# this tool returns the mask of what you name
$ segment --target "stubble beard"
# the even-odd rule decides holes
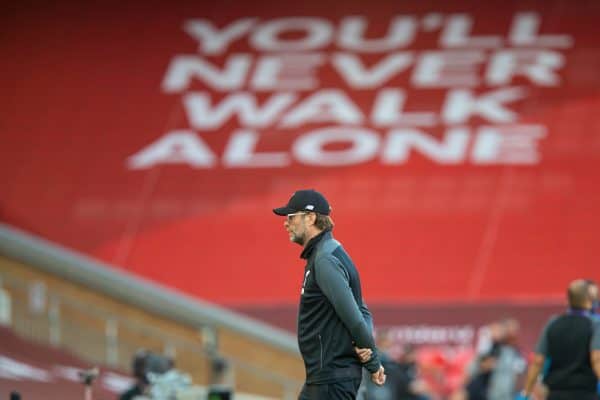
[[[299,245],[304,246],[305,240],[305,234],[297,234],[293,232],[292,232],[290,237],[290,241]]]

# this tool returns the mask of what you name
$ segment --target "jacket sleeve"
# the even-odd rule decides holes
[[[315,260],[315,270],[317,283],[336,311],[337,314],[348,330],[357,347],[362,348],[369,348],[373,350],[373,355],[367,363],[363,364],[369,372],[374,373],[379,369],[380,363],[371,330],[353,295],[352,291],[349,285],[349,278],[345,271],[336,259],[331,256],[323,256]],[[368,320],[372,323],[368,309],[364,306],[369,316]]]
[[[359,305],[359,308],[370,332],[374,332],[374,327],[371,313],[364,301]]]

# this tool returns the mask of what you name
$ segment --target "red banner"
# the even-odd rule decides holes
[[[600,52],[597,25],[600,9],[589,2],[550,1],[524,4],[504,1],[482,4],[466,0],[453,2],[365,2],[274,4],[270,2],[229,2],[227,6],[192,3],[78,3],[16,5],[13,14],[3,16],[3,75],[0,175],[3,184],[0,213],[3,220],[136,273],[199,297],[225,304],[295,303],[300,291],[302,262],[271,208],[283,204],[297,188],[315,188],[326,195],[333,207],[336,234],[359,266],[369,302],[439,301],[517,298],[541,299],[561,297],[568,280],[577,277],[598,277],[597,227],[600,222],[600,96]]]

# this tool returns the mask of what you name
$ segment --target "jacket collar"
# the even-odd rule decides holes
[[[567,311],[567,314],[574,315],[591,316],[592,314],[591,310],[589,309],[582,308],[578,307],[569,307]]]
[[[309,241],[301,253],[300,257],[304,259],[308,259],[313,253],[318,243],[322,241],[324,238],[328,238],[332,237],[331,229],[327,229],[310,239]]]

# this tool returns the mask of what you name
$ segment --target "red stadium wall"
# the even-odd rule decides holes
[[[144,2],[73,2],[20,4],[1,16],[3,26],[0,113],[0,216],[2,220],[128,270],[202,298],[231,306],[295,304],[302,278],[299,248],[289,243],[281,222],[270,210],[286,201],[296,188],[317,188],[331,200],[336,233],[358,264],[370,304],[425,302],[561,299],[566,282],[575,277],[598,277],[597,228],[600,224],[600,52],[597,22],[600,10],[595,2],[543,1],[497,1],[485,2],[453,1],[361,2]]]

